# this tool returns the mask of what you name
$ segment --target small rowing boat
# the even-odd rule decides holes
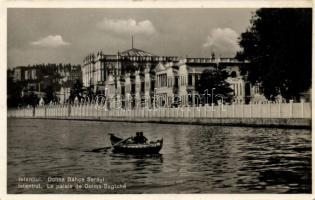
[[[163,145],[163,139],[158,140],[149,142],[150,143],[137,144],[127,140],[132,138],[129,138],[125,139],[115,136],[114,134],[110,134],[110,137],[111,143],[113,146],[113,152],[131,154],[158,154],[161,149]],[[122,141],[125,140],[125,142]]]

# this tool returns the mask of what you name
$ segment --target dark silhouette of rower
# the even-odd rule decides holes
[[[134,143],[139,144],[143,144],[147,142],[147,138],[143,136],[143,132],[137,132],[135,137],[133,139]]]

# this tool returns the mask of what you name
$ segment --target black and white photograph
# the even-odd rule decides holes
[[[7,131],[6,188],[7,194],[307,194],[312,194],[312,7],[268,8],[264,7],[243,8],[106,8],[8,7],[7,12],[7,50],[6,85]]]

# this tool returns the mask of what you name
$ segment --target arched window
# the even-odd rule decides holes
[[[235,78],[237,75],[236,71],[232,71],[230,75],[232,78]]]

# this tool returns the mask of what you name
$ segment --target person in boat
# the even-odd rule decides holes
[[[146,143],[148,139],[147,138],[143,136],[143,132],[137,132],[135,137],[133,137],[133,142],[137,144],[142,144]]]

